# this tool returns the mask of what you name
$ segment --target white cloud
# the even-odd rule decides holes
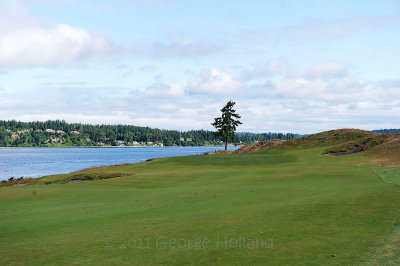
[[[241,87],[241,83],[233,78],[230,74],[223,72],[213,68],[214,69],[206,69],[201,72],[200,75],[188,81],[188,88],[191,94],[230,94],[238,91]]]
[[[185,91],[184,87],[179,83],[175,82],[169,83],[168,84],[160,82],[156,82],[145,90],[145,95],[151,97],[180,97],[184,95],[184,91]]]
[[[293,66],[287,67],[285,74],[285,77],[291,79],[305,79],[310,80],[317,79],[321,79],[325,80],[330,79],[343,78],[347,76],[349,72],[347,67],[344,63],[340,62],[324,62],[320,63],[316,63],[308,67],[301,66],[303,67]]]
[[[247,81],[260,78],[263,79],[274,76],[278,76],[284,74],[288,71],[288,69],[290,66],[288,60],[284,58],[275,58],[270,60],[266,63],[253,65],[254,66],[250,69],[246,69],[242,72],[241,77],[243,80],[247,80]]]
[[[304,79],[308,80],[319,79],[330,79],[341,78],[346,77],[349,73],[347,66],[342,62],[327,62],[317,63],[312,65],[308,67],[302,65],[301,67],[292,65],[287,59],[283,58],[272,59],[264,64],[255,65],[250,69],[244,70],[241,76],[245,80],[260,79],[264,79],[268,78],[285,76],[286,79]]]
[[[347,69],[343,63],[332,62],[328,62],[326,63],[316,64],[306,71],[305,75],[307,78],[324,79],[343,77],[347,75],[348,74],[348,70]]]
[[[32,90],[12,90],[7,87],[0,94],[0,105],[7,108],[0,108],[0,119],[20,119],[24,121],[54,119],[65,119],[71,122],[100,123],[123,123],[162,128],[183,130],[196,129],[212,129],[210,124],[226,101],[231,99],[237,102],[236,110],[242,115],[243,124],[238,131],[263,132],[273,131],[303,133],[308,133],[337,128],[351,127],[355,128],[372,129],[396,127],[399,121],[398,114],[400,110],[400,80],[369,81],[347,76],[326,79],[318,78],[306,79],[307,71],[299,72],[298,76],[294,78],[281,75],[270,77],[264,76],[256,86],[253,80],[236,81],[232,74],[213,69],[202,72],[187,82],[187,88],[184,80],[168,83],[157,80],[143,92],[127,93],[133,89],[114,87],[88,87],[84,84],[72,84],[67,87],[42,85],[40,94]],[[313,69],[309,67],[295,67],[304,70]],[[313,66],[325,65],[324,62]]]
[[[154,56],[159,57],[184,57],[203,56],[215,53],[221,50],[220,46],[214,43],[201,41],[190,38],[173,38],[173,41],[161,42],[156,42],[152,45],[151,52]]]
[[[157,70],[157,66],[155,65],[143,65],[145,66],[141,66],[139,69],[139,71],[144,72],[153,72]]]
[[[104,37],[97,35],[91,34],[84,29],[64,24],[56,24],[42,20],[34,16],[24,7],[16,2],[12,2],[7,5],[0,5],[0,66],[46,66],[58,64],[75,64],[87,60],[110,56],[115,54],[113,44]]]
[[[286,70],[286,69],[288,66],[288,60],[284,58],[277,58],[269,61],[267,65],[267,72],[271,74],[277,74],[281,73]]]

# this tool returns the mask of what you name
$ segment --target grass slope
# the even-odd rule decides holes
[[[301,138],[297,138],[291,139],[283,143],[283,147],[293,147],[297,148],[312,147],[319,147],[335,145],[342,144],[351,141],[357,141],[365,138],[377,134],[369,131],[360,130],[356,129],[340,129],[336,130],[332,130],[310,135],[305,136]]]
[[[252,153],[223,155],[179,157],[160,159],[138,164],[101,168],[80,172],[92,176],[107,176],[118,173],[119,178],[67,184],[35,185],[24,187],[6,187],[0,189],[0,264],[37,265],[62,264],[113,265],[266,265],[399,265],[399,252],[396,247],[399,242],[400,187],[395,184],[399,173],[393,160],[390,168],[375,162],[379,157],[377,152],[365,156],[361,153],[337,157],[320,155],[327,146],[315,145],[299,149],[273,149]],[[265,245],[251,246],[252,240],[262,240]],[[57,180],[66,180],[77,173],[72,173],[63,177],[57,176]]]

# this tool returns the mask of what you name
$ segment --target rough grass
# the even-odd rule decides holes
[[[232,153],[246,153],[269,149],[300,149],[316,147],[328,147],[322,151],[322,154],[343,155],[365,151],[371,150],[377,146],[382,146],[382,148],[376,148],[371,154],[378,152],[378,156],[387,158],[381,155],[387,154],[389,150],[394,150],[398,151],[400,146],[400,134],[385,134],[355,129],[340,129],[328,131],[293,139],[287,141],[275,140],[263,141],[253,144],[243,146]]]
[[[346,142],[341,144],[330,147],[323,151],[322,154],[337,153],[352,153],[364,151],[368,150],[376,146],[380,145],[389,140],[392,136],[388,134],[375,134],[358,140]]]
[[[230,154],[234,152],[231,150],[219,150],[217,151],[211,152],[206,154],[206,155],[210,155],[225,154]]]
[[[327,153],[348,152],[353,149],[358,147],[361,141],[371,139],[362,145],[364,147],[369,144],[372,148],[372,142],[375,141],[377,142],[384,138],[384,134],[373,133],[373,132],[355,129],[339,129],[337,130],[332,130],[310,135],[304,136],[305,137],[291,139],[287,141],[275,140],[261,141],[257,143],[243,146],[234,152],[235,154],[240,153],[256,152],[257,151],[269,149],[300,149],[316,147],[322,147],[331,146],[322,153]],[[378,144],[384,143],[382,141]]]
[[[254,152],[271,148],[271,147],[282,144],[284,142],[281,140],[268,140],[266,141],[261,141],[254,144],[243,146],[233,152],[234,154],[243,153]]]
[[[34,180],[34,179],[27,177],[29,178],[25,178],[21,177],[22,178],[19,178],[11,180],[4,180],[0,182],[0,187],[9,186],[20,186],[27,185],[31,184]]]
[[[282,144],[283,147],[294,147],[298,148],[311,147],[320,147],[327,146],[336,145],[351,141],[357,141],[376,134],[372,132],[368,131],[361,130],[355,129],[341,129],[337,130],[332,130],[311,135],[305,136],[301,138],[295,138],[287,141]]]
[[[392,136],[384,143],[380,145],[376,146],[371,149],[366,151],[365,154],[369,159],[370,157],[375,165],[384,165],[388,167],[393,168],[400,169],[400,134],[388,134]]]
[[[54,181],[52,185],[33,185],[25,187],[8,187],[0,189],[0,265],[52,265],[56,264],[115,265],[400,265],[399,240],[400,186],[396,185],[399,177],[398,149],[382,149],[383,143],[365,152],[338,157],[320,155],[326,147],[306,148],[276,148],[258,152],[226,155],[177,157],[152,160],[144,163],[91,169],[70,174],[45,177],[36,184]],[[88,176],[93,179],[99,179],[119,173],[119,178],[77,183],[64,184],[66,180]],[[322,146],[320,137],[310,139],[311,146]],[[324,140],[325,145],[332,145],[337,140]],[[346,141],[355,136],[347,136]]]
[[[106,172],[84,172],[80,171],[75,173],[70,174],[54,175],[44,177],[42,178],[36,179],[30,184],[37,185],[41,185],[45,184],[46,185],[60,183],[68,183],[72,181],[90,181],[115,178],[125,175],[124,173]]]

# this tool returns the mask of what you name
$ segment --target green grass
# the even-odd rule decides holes
[[[320,155],[326,147],[284,150],[268,150],[254,153],[225,155],[176,157],[155,160],[139,164],[101,168],[80,172],[90,176],[107,176],[118,173],[118,178],[66,184],[36,185],[24,187],[6,187],[0,189],[0,264],[29,265],[79,264],[92,265],[112,264],[117,265],[337,265],[399,265],[399,252],[397,246],[399,242],[400,188],[395,182],[399,176],[397,169],[371,166],[369,157],[364,157],[362,153],[338,157]],[[233,240],[245,239],[247,245],[253,240],[264,241],[262,246],[246,248],[234,245]],[[45,178],[46,182],[54,178],[62,183],[77,173]],[[180,246],[174,243],[164,249],[165,240],[173,241],[180,238]],[[225,246],[225,238],[231,240],[231,245]]]

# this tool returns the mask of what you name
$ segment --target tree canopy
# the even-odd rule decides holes
[[[227,150],[227,145],[230,138],[236,145],[236,140],[235,135],[236,127],[243,123],[239,120],[242,117],[238,114],[236,114],[236,110],[233,109],[233,106],[237,103],[230,101],[228,101],[226,105],[221,109],[222,114],[221,117],[218,117],[214,119],[214,123],[211,124],[218,130],[215,133],[216,136],[220,136],[225,143],[225,150]]]
[[[40,122],[23,122],[12,120],[8,121],[0,120],[0,147],[36,147],[59,146],[116,146],[123,145],[127,146],[144,145],[182,146],[222,145],[222,138],[216,135],[212,131],[202,130],[178,131],[135,126],[131,125],[94,125],[75,123],[68,123],[60,120]],[[295,136],[290,133],[255,133],[242,132],[234,134],[236,141],[243,144],[247,144],[270,139],[289,139]]]

